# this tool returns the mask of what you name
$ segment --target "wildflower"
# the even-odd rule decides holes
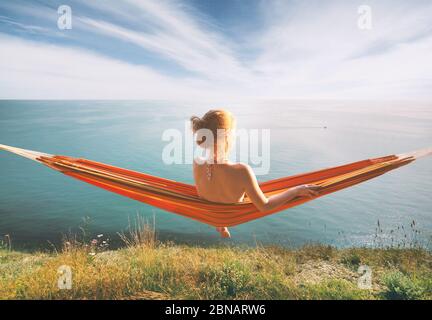
[[[94,252],[90,252],[89,255],[91,256],[95,256],[97,254]]]
[[[96,245],[98,242],[98,240],[97,239],[93,239],[91,242],[92,245]]]
[[[96,236],[99,238],[103,237],[103,234],[100,234]]]

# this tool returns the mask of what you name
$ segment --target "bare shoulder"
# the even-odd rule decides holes
[[[237,163],[230,163],[230,166],[234,169],[236,170],[243,171],[247,170],[251,167],[249,165],[244,163],[239,162]]]
[[[244,163],[231,163],[230,166],[234,172],[235,172],[238,177],[244,179],[249,178],[252,174],[253,176],[253,171],[249,165]]]

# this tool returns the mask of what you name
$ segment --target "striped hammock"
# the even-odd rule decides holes
[[[104,189],[195,220],[217,227],[228,227],[238,225],[256,219],[264,217],[273,213],[299,205],[314,199],[354,185],[373,178],[392,170],[408,164],[421,157],[432,154],[432,148],[399,155],[392,155],[355,162],[339,166],[282,178],[260,183],[261,190],[268,196],[274,195],[296,186],[304,184],[315,184],[321,187],[318,195],[311,198],[297,197],[277,208],[269,211],[261,212],[246,198],[244,202],[232,204],[225,204],[215,203],[204,200],[199,197],[195,186],[113,166],[85,159],[42,153],[4,145],[0,145],[0,148],[41,163],[64,174]]]

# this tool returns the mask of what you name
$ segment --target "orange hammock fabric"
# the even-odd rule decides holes
[[[232,204],[213,203],[202,199],[198,196],[195,186],[113,166],[85,159],[43,153],[7,146],[0,144],[0,148],[39,162],[64,174],[104,189],[148,204],[216,227],[233,226],[264,217],[273,213],[299,205],[314,199],[354,185],[373,178],[392,170],[408,164],[420,157],[432,154],[432,149],[427,149],[400,155],[392,155],[360,161],[325,169],[278,179],[260,183],[261,190],[268,196],[279,193],[289,188],[304,184],[315,184],[320,186],[319,195],[312,198],[297,197],[277,209],[261,212],[246,198],[244,202]]]

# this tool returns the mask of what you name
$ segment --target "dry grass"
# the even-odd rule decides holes
[[[276,247],[266,247],[242,248],[226,246],[210,247],[198,247],[160,243],[156,240],[153,226],[138,219],[127,234],[121,234],[127,247],[114,251],[107,251],[105,247],[67,238],[61,252],[25,254],[4,249],[0,250],[0,299],[167,299],[171,298],[186,299],[394,299],[432,299],[432,256],[430,252],[420,249],[368,249],[364,248],[342,249],[319,245],[308,246],[295,250]],[[366,290],[357,288],[358,275],[357,270],[360,265],[369,265],[372,270],[372,289]],[[58,268],[65,265],[72,269],[72,288],[68,290],[58,288]]]
[[[145,220],[145,218],[137,214],[136,218],[132,223],[129,219],[128,233],[122,232],[118,234],[122,241],[129,247],[143,246],[153,248],[156,246],[157,242],[155,228],[155,218],[153,218],[152,224]]]

